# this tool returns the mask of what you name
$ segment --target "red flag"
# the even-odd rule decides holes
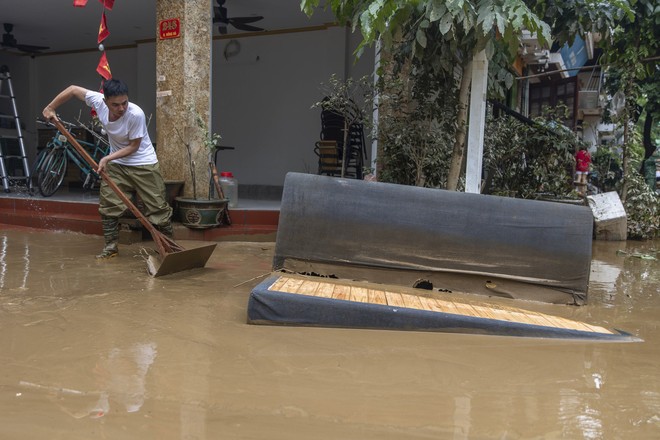
[[[103,4],[105,9],[111,10],[113,9],[114,1],[116,0],[99,0],[99,2]]]
[[[85,7],[87,3],[88,0],[74,0],[73,2],[73,6],[76,7]]]
[[[106,15],[103,11],[101,21],[98,34],[98,39],[97,43],[99,44],[109,36],[110,34],[108,27],[107,28]]]
[[[107,80],[111,79],[112,77],[109,64],[107,60],[106,54],[104,51],[102,55],[96,70],[99,74],[100,75]]]

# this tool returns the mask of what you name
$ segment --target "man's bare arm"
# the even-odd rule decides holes
[[[79,86],[71,85],[64,90],[55,97],[44,109],[42,113],[44,117],[48,120],[52,121],[57,119],[56,113],[56,109],[61,105],[68,101],[72,98],[76,98],[84,102],[87,91],[89,90]]]
[[[119,159],[119,158],[128,156],[134,153],[138,150],[141,143],[142,138],[138,138],[130,141],[127,146],[116,151],[102,158],[101,159],[98,164],[97,171],[99,173],[106,168],[107,163],[112,160]]]

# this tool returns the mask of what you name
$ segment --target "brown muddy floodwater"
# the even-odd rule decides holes
[[[158,279],[147,276],[138,245],[120,247],[120,257],[99,264],[92,256],[101,248],[101,237],[15,229],[0,229],[0,439],[497,439],[660,439],[660,261],[640,258],[632,253],[655,254],[660,242],[594,242],[590,304],[579,308],[527,302],[519,306],[630,332],[646,340],[641,343],[605,343],[417,332],[258,326],[246,325],[246,307],[250,291],[270,269],[274,243],[220,243],[206,268]]]

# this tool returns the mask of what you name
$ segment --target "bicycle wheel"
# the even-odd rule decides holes
[[[32,166],[30,171],[29,186],[29,190],[30,194],[33,194],[35,189],[38,185],[38,175],[43,166],[44,160],[51,148],[46,147],[39,152]]]
[[[68,159],[66,153],[65,149],[56,148],[50,151],[44,160],[43,166],[38,175],[38,183],[40,192],[44,197],[48,197],[55,193],[61,185],[66,173]]]
[[[83,183],[81,188],[89,190],[93,189],[98,182],[99,178],[97,174],[93,171],[89,169],[85,168],[86,169],[81,169],[80,174],[80,178]]]

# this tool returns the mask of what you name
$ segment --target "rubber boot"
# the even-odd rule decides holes
[[[171,222],[169,222],[163,225],[154,225],[156,229],[167,237],[171,239],[173,239],[173,228]]]
[[[118,253],[119,229],[119,222],[118,218],[108,217],[102,216],[102,223],[105,245],[100,254],[96,255],[96,259],[107,259],[115,257]]]

